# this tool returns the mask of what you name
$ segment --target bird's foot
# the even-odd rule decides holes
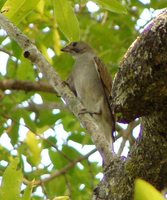
[[[77,114],[79,115],[88,113],[86,114],[94,115],[92,114],[100,115],[101,113],[101,111],[97,112],[88,111],[88,110],[84,108]]]
[[[63,87],[68,86],[69,88],[69,83],[66,81],[62,81],[62,83]]]

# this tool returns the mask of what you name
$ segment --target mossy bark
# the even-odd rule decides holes
[[[134,182],[135,178],[141,178],[149,182],[159,190],[163,190],[167,185],[167,116],[166,112],[167,106],[167,9],[149,24],[128,50],[122,61],[118,72],[114,80],[112,98],[112,106],[116,114],[118,121],[123,122],[129,122],[139,117],[141,118],[141,132],[137,142],[133,146],[127,158],[126,159],[116,157],[104,171],[104,177],[94,192],[94,199],[99,200],[133,200]]]

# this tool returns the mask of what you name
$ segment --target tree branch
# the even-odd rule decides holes
[[[27,92],[35,91],[54,93],[56,94],[56,92],[52,86],[47,83],[41,81],[35,82],[29,81],[15,80],[7,79],[3,79],[5,80],[0,80],[0,89],[3,90],[8,90],[6,89],[13,90],[23,90]]]
[[[139,126],[139,120],[135,121],[132,121],[132,122],[128,124],[127,128],[122,130],[121,133],[122,131],[122,141],[117,154],[118,156],[122,156],[121,155],[124,149],[125,145],[127,141],[131,136],[134,129],[138,124]]]
[[[84,107],[83,106],[70,90],[67,85],[63,82],[54,69],[43,56],[41,53],[34,44],[30,41],[28,37],[26,36],[15,26],[5,17],[1,14],[0,15],[0,24],[3,29],[7,32],[9,36],[15,40],[21,47],[24,51],[24,56],[29,59],[32,63],[36,65],[48,81],[50,85],[54,88],[58,95],[62,97],[68,106],[69,108],[74,114],[81,122],[83,126],[87,129],[90,134],[91,132],[91,137],[93,141],[101,155],[106,165],[110,163],[110,160],[112,160],[114,156],[111,152],[111,148],[109,143],[106,140],[103,134],[95,120],[91,117],[91,115],[86,113],[81,115],[79,115],[80,111],[84,109]]]
[[[54,179],[59,176],[63,175],[63,174],[67,173],[67,171],[74,167],[78,162],[81,162],[86,159],[98,150],[94,149],[93,150],[86,154],[87,155],[82,156],[71,162],[63,168],[58,171],[56,171],[48,177],[44,179],[35,181],[34,184],[34,185],[39,186],[37,185],[41,185]],[[28,180],[24,179],[24,183],[27,184],[31,183]]]
[[[38,92],[43,92],[52,93],[56,95],[58,95],[57,94],[53,87],[48,84],[48,83],[40,81],[36,82],[28,81],[17,80],[7,79],[3,79],[5,80],[0,80],[0,89],[4,91],[5,90],[22,90],[26,92],[33,92],[31,91]],[[58,109],[62,110],[67,109],[67,106],[62,103],[48,103],[36,104],[30,101],[29,106],[25,107],[24,108],[30,111],[37,112],[41,110],[48,109]]]
[[[37,113],[41,111],[41,110],[45,110],[47,109],[51,110],[55,109],[64,110],[66,109],[67,111],[67,108],[65,104],[61,103],[51,103],[53,102],[49,103],[50,102],[45,103],[45,102],[41,104],[37,104],[33,102],[30,102],[28,106],[24,107],[20,107],[25,109],[29,111],[31,111]]]

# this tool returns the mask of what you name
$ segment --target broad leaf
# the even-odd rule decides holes
[[[4,4],[7,0],[0,0],[0,10]],[[3,13],[3,10],[2,11]]]
[[[112,12],[120,13],[124,13],[125,15],[126,11],[126,8],[120,4],[117,0],[92,0],[95,2],[99,4],[99,5]]]
[[[34,184],[33,186],[34,182],[33,180],[31,183],[32,184],[29,184],[25,190],[23,195],[22,200],[31,200],[32,188],[33,190]]]
[[[59,27],[65,36],[69,41],[78,41],[80,37],[79,24],[75,14],[72,7],[71,6],[68,0],[52,0],[52,1],[54,5],[55,17],[57,22],[59,26]]]
[[[164,200],[164,199],[160,193],[160,192],[157,191],[152,185],[145,181],[140,179],[137,179],[135,183],[135,196],[134,200]]]
[[[56,197],[52,200],[69,200],[71,199],[67,196],[58,196],[60,197]]]
[[[3,13],[11,20],[16,24],[20,24],[18,23],[20,22],[35,8],[36,8],[37,5],[40,0],[27,0],[29,1],[25,0],[8,0],[4,5],[2,9],[2,11],[4,10],[7,12]]]
[[[27,158],[29,161],[31,163],[36,166],[41,162],[41,153],[42,149],[39,139],[37,139],[37,138],[34,133],[33,134],[30,130],[27,135],[26,142],[27,146],[28,144],[29,150],[28,148],[29,152],[29,156],[27,156]]]
[[[19,200],[20,198],[20,189],[23,178],[21,170],[18,168],[19,160],[17,159],[13,159],[12,161],[5,171],[3,177],[2,181],[2,185],[0,189],[0,199],[9,200]]]

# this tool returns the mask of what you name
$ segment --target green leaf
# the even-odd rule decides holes
[[[41,154],[42,148],[40,142],[40,141],[35,135],[35,134],[30,131],[27,134],[26,143],[28,147],[28,149],[29,155],[27,157],[28,161],[34,165],[37,166],[41,161]]]
[[[34,71],[33,66],[27,59],[23,58],[22,57],[21,63],[18,68],[16,76],[17,79],[22,80],[26,80],[33,81],[35,79],[34,76]]]
[[[22,54],[22,50],[18,44],[19,43],[15,43],[17,42],[13,40],[11,42],[11,48],[14,56],[15,54],[15,57],[20,58]]]
[[[21,117],[22,118],[23,118],[27,128],[29,128],[31,131],[36,132],[36,125],[34,121],[30,118],[30,113],[26,110],[21,108],[16,110],[14,110],[16,111],[12,113],[11,116],[13,120],[13,126],[14,124],[14,123],[19,126],[19,124],[20,123],[15,123],[15,121],[19,121]],[[19,127],[16,129],[17,131]],[[13,134],[12,130],[11,133],[12,134]]]
[[[36,130],[36,125],[32,119],[31,120],[29,112],[23,109],[21,109],[16,112],[19,113],[20,117],[23,117],[24,120],[26,124],[26,125],[31,131],[35,132]]]
[[[31,196],[33,187],[33,181],[32,184],[28,185],[24,192],[22,199],[23,200],[31,200]]]
[[[56,138],[54,137],[56,136],[52,137],[54,136],[50,136],[47,138],[47,141],[50,141],[48,142],[46,142],[46,140],[43,140],[42,143],[43,149],[48,149],[53,145],[51,144],[55,145],[57,142]]]
[[[164,199],[159,191],[156,190],[152,185],[145,181],[140,179],[137,179],[135,183],[135,196],[134,200],[164,200]]]
[[[23,177],[22,173],[20,169],[21,168],[18,168],[19,163],[19,159],[17,158],[18,159],[13,159],[10,164],[5,171],[3,177],[2,181],[2,185],[0,189],[0,199],[11,200],[19,200],[20,198],[20,188],[22,183]]]
[[[11,127],[9,128],[7,134],[8,132],[8,136],[10,136],[11,141],[12,145],[17,144],[18,143],[18,139],[19,135],[18,134],[19,128],[19,124],[14,122],[13,120]],[[18,119],[17,117],[16,120]]]
[[[56,169],[60,169],[67,164],[67,161],[63,159],[59,152],[55,151],[54,151],[51,149],[49,149],[49,156],[52,162],[52,163]]]
[[[59,196],[65,194],[65,193],[67,189],[67,188],[64,176],[59,176],[54,179],[45,183],[44,184],[46,190],[48,195],[48,199],[52,199],[56,196],[54,195]]]
[[[61,115],[57,114],[55,115],[51,112],[53,111],[47,110],[42,110],[40,113],[39,117],[38,126],[38,127],[42,127],[46,125],[48,126],[52,126],[59,118],[60,120],[59,116]]]
[[[68,0],[52,0],[54,6],[55,16],[55,17],[60,29],[68,40],[71,41],[78,41],[80,39],[80,35],[79,24],[75,14],[72,7],[71,6]]]
[[[83,133],[80,133],[79,132],[75,133],[72,133],[68,138],[68,140],[71,140],[75,142],[79,143],[83,145],[83,144],[90,145],[88,144],[93,145],[92,141],[89,135],[90,134],[85,133],[87,134]]]
[[[118,13],[122,13],[125,14],[127,12],[125,7],[120,4],[117,0],[92,0],[95,2],[99,4],[99,5],[112,12]]]
[[[6,10],[7,12],[4,13],[10,20],[16,24],[18,24],[35,8],[36,8],[37,5],[40,0],[28,0],[30,1],[24,0],[8,0],[4,5],[2,9],[2,10]]]
[[[4,4],[7,0],[0,0],[0,10]],[[3,13],[3,10],[2,11]]]
[[[60,197],[56,197],[52,200],[69,200],[71,199],[67,196],[58,196]]]
[[[4,147],[0,145],[0,160],[2,161],[3,160],[9,162],[10,155],[10,151],[5,148]]]
[[[70,147],[66,145],[62,147],[62,153],[55,151],[51,149],[49,151],[49,155],[51,160],[53,164],[56,169],[60,169],[64,167],[69,164],[69,159],[72,160],[74,160],[81,156],[81,155],[77,150],[72,147]],[[66,155],[66,157],[62,156],[65,155]],[[73,170],[72,168],[71,170]]]

